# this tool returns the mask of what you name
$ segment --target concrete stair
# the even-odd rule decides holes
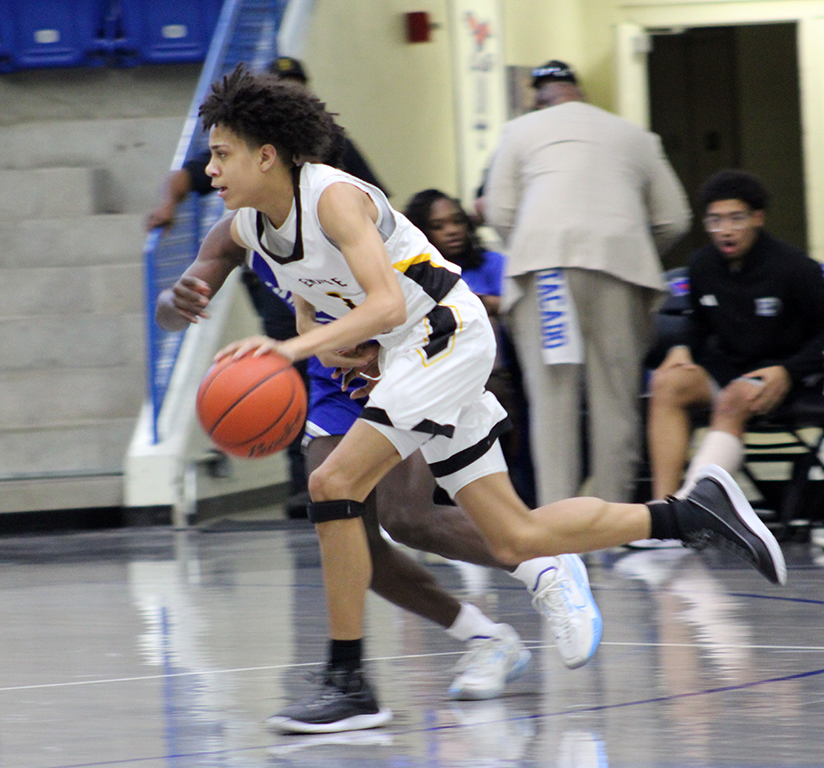
[[[104,169],[71,167],[0,171],[0,513],[121,506],[123,460],[145,393],[141,214],[100,214],[99,190],[106,184]]]

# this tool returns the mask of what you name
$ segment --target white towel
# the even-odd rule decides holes
[[[584,360],[584,347],[574,302],[563,271],[559,269],[537,271],[535,280],[542,335],[542,354],[545,364],[582,364]]]

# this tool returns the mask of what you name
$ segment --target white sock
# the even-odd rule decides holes
[[[445,632],[463,643],[474,637],[492,637],[496,635],[496,629],[497,625],[473,604],[464,602],[454,622]]]
[[[720,430],[711,430],[706,434],[689,466],[681,489],[674,495],[678,498],[685,498],[695,483],[695,477],[702,468],[709,464],[716,464],[733,475],[740,469],[744,454],[744,448],[741,439],[727,432]]]
[[[550,568],[558,568],[558,562],[556,557],[540,557],[522,562],[510,575],[524,583],[530,592],[534,592],[537,587],[538,581],[541,575]]]

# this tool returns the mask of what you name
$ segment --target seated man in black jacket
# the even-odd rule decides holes
[[[685,495],[700,467],[713,462],[733,474],[740,468],[744,452],[742,439],[747,422],[754,416],[768,413],[814,385],[820,390],[824,376],[824,278],[821,265],[797,249],[763,232],[768,193],[761,181],[751,173],[729,169],[712,176],[700,191],[699,202],[704,212],[704,225],[712,242],[691,255],[689,266],[691,316],[688,343],[671,348],[652,377],[648,437],[654,499]],[[690,408],[712,407],[709,430],[698,448],[682,481],[692,433]]]

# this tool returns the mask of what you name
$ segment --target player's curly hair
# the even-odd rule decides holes
[[[725,169],[711,176],[703,185],[698,193],[698,200],[701,210],[705,210],[711,203],[723,200],[739,200],[745,203],[754,211],[762,211],[766,209],[770,199],[770,194],[766,187],[759,177],[749,172],[736,169]]]
[[[285,161],[300,159],[339,165],[344,144],[343,131],[335,122],[333,115],[325,109],[325,104],[301,86],[287,82],[267,73],[253,73],[240,63],[232,72],[213,83],[210,94],[200,107],[199,116],[205,131],[216,125],[226,127],[252,147],[272,144]]]
[[[455,203],[459,209],[467,227],[467,241],[464,251],[452,259],[464,268],[469,269],[479,268],[485,261],[485,249],[477,232],[474,221],[467,215],[459,200],[437,189],[426,189],[415,194],[408,202],[404,212],[407,218],[429,238],[431,229],[430,224],[431,210],[435,203],[442,199]]]

